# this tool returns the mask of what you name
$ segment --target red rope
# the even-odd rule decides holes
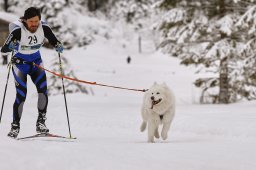
[[[49,70],[45,68],[44,68],[41,66],[34,63],[32,64],[39,68],[44,70],[56,76],[67,79],[73,81],[81,83],[89,84],[91,85],[95,85],[107,87],[119,89],[121,89],[135,91],[145,92],[148,90],[144,89],[137,89],[127,88],[115,86],[103,84],[98,84],[100,83],[86,81],[73,78],[63,75],[57,73]]]

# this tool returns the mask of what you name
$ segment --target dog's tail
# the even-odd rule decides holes
[[[142,132],[146,129],[147,125],[147,122],[145,121],[143,121],[140,128],[141,132]]]

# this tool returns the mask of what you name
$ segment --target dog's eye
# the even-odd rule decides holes
[[[154,94],[153,92],[152,95]]]
[[[156,94],[160,94],[158,91]]]

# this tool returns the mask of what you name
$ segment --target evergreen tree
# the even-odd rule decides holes
[[[187,65],[195,64],[204,70],[211,71],[214,76],[196,80],[195,85],[202,88],[202,92],[201,102],[222,103],[227,103],[234,102],[243,97],[247,97],[252,95],[253,91],[243,88],[241,89],[245,82],[244,76],[246,71],[241,72],[240,68],[244,58],[250,57],[247,55],[241,58],[241,48],[250,40],[248,36],[240,36],[244,33],[237,25],[237,23],[243,14],[248,10],[251,5],[252,4],[245,0],[235,1],[237,0],[211,0],[207,1],[195,0],[190,1],[186,0],[177,1],[173,0],[165,0],[160,3],[159,7],[164,10],[164,16],[160,21],[157,28],[161,31],[162,37],[160,47],[173,56],[179,57],[182,60],[181,63]]]
[[[240,85],[240,91],[248,100],[255,99],[256,99],[256,57],[255,53],[256,43],[256,35],[255,31],[256,21],[256,3],[254,6],[253,4],[239,20],[236,24],[236,26],[240,33],[239,37],[243,42],[243,47],[242,45],[240,52],[239,50],[239,55],[242,61],[242,63],[239,68],[238,70],[239,74],[238,73],[236,74],[241,75],[240,78],[242,81],[236,83]]]

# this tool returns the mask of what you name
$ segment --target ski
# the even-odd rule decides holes
[[[78,139],[75,137],[70,137],[62,136],[54,134],[48,133],[39,133],[41,134],[37,134],[29,136],[28,136],[17,138],[15,139],[20,140],[28,139],[39,138],[43,137],[48,138],[46,137],[51,138],[56,138],[71,139]]]

